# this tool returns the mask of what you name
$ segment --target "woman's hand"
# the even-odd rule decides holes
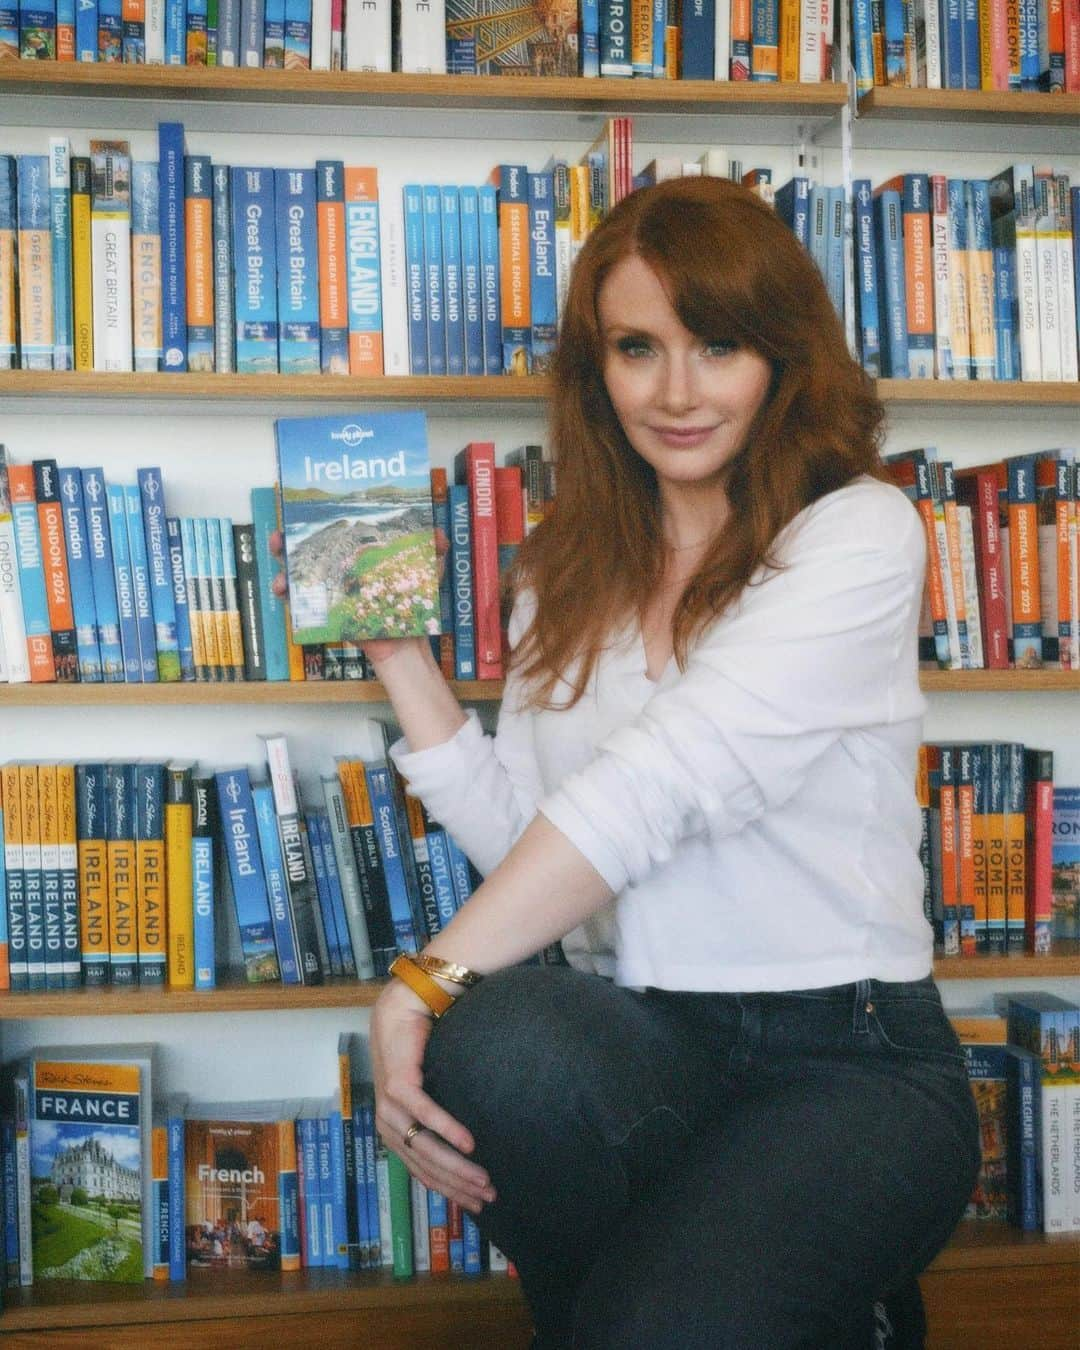
[[[433,1023],[429,1011],[411,990],[395,979],[384,989],[373,1008],[369,1039],[376,1097],[376,1126],[385,1144],[401,1157],[412,1176],[474,1214],[497,1197],[485,1170],[462,1155],[472,1152],[475,1146],[471,1134],[422,1090],[422,1064]],[[416,1123],[423,1128],[406,1143],[404,1135]]]

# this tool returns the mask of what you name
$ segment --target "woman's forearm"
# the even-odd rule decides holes
[[[568,838],[542,815],[536,816],[499,866],[487,878],[448,925],[424,948],[427,952],[485,974],[519,962],[573,930],[611,899],[613,893],[602,877]]]
[[[466,721],[465,714],[435,661],[427,638],[395,640],[389,654],[372,661],[376,676],[383,684],[393,707],[396,718],[411,751],[421,751],[444,743],[452,738]]]

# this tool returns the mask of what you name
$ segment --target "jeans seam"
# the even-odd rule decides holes
[[[665,1112],[671,1115],[689,1134],[692,1130],[687,1122],[680,1114],[667,1104],[656,1105],[631,1124],[624,1134],[620,1138],[610,1139],[609,1147],[620,1148],[627,1143],[633,1133],[648,1120],[660,1113]]]

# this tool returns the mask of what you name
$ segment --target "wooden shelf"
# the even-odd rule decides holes
[[[1080,942],[1073,940],[1056,942],[1051,953],[1044,955],[1019,954],[1002,956],[988,955],[965,957],[937,957],[934,962],[934,975],[936,980],[960,979],[988,979],[999,980],[1007,978],[1035,979],[1080,976]]]
[[[0,65],[0,89],[6,94],[62,94],[108,98],[160,98],[207,101],[296,103],[308,106],[342,106],[500,108],[523,111],[542,110],[708,112],[829,116],[847,103],[847,85],[836,82],[810,84],[695,81],[662,81],[565,77],[498,77],[358,72],[324,72],[238,68],[15,61]]]
[[[444,1310],[457,1305],[512,1310],[524,1307],[518,1281],[507,1277],[420,1276],[398,1281],[381,1272],[353,1273],[315,1269],[286,1273],[192,1271],[186,1281],[125,1285],[55,1280],[26,1289],[5,1289],[0,1334],[97,1326],[252,1318],[285,1313],[315,1315],[348,1310],[360,1314],[382,1308],[404,1309],[433,1304]]]
[[[967,381],[882,379],[877,382],[877,393],[885,404],[896,406],[916,404],[931,406],[972,405],[984,407],[1011,406],[1045,406],[1080,407],[1080,382]]]
[[[1030,92],[1005,92],[970,90],[934,90],[921,88],[876,87],[858,99],[858,117],[878,120],[984,122],[1032,123],[1045,126],[1080,125],[1080,95]]]
[[[178,990],[163,988],[88,988],[0,994],[0,1022],[45,1018],[79,1018],[103,1016],[162,1015],[269,1011],[292,1012],[305,1010],[365,1007],[373,1004],[384,986],[384,980],[361,981],[333,976],[322,985],[284,986],[277,982],[251,984],[241,980],[224,982],[212,990]]]
[[[948,1245],[929,1266],[930,1271],[996,1268],[1035,1265],[1054,1265],[1061,1264],[1080,1267],[1080,1234],[1059,1234],[1025,1233],[1002,1222],[986,1220],[962,1222]],[[1080,1279],[1080,1269],[1076,1278]]]
[[[1059,692],[1080,691],[1080,671],[1051,669],[1033,670],[995,670],[953,671],[925,669],[920,671],[920,685],[925,692]]]
[[[312,705],[353,703],[382,705],[388,702],[384,687],[377,681],[336,681],[203,683],[27,684],[0,684],[0,707],[133,706],[159,706]],[[502,681],[458,681],[451,685],[460,700],[469,703],[494,702],[502,696]]]

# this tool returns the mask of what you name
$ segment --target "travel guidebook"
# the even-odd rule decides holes
[[[425,416],[418,412],[356,413],[323,418],[279,419],[275,424],[289,594],[295,642],[311,645],[385,637],[434,636],[440,633],[438,584]]]

